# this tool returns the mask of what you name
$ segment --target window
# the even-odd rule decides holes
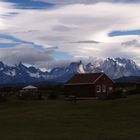
[[[99,92],[101,92],[101,85],[97,85],[96,87],[96,91]]]
[[[109,91],[112,91],[113,88],[111,87],[109,87]]]
[[[106,92],[106,85],[102,85],[102,91],[105,92]]]

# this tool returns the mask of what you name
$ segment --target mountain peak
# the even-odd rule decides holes
[[[24,66],[24,65],[21,60],[18,65],[19,66]]]
[[[53,69],[49,72],[44,72],[39,69],[38,69],[35,67],[34,66],[28,67],[21,62],[18,65],[12,66],[5,65],[3,62],[0,62],[0,76],[1,74],[0,80],[0,84],[11,83],[11,84],[18,83],[31,83],[35,82],[36,83],[41,81],[45,81],[64,82],[66,81],[75,74],[78,73],[88,73],[103,72],[107,74],[110,78],[115,79],[126,76],[140,76],[140,68],[133,60],[122,58],[108,58],[104,60],[94,60],[86,64],[81,61],[75,62],[70,63],[68,66],[62,67],[58,67]]]
[[[1,60],[0,63],[0,67],[4,67],[4,64]]]
[[[67,71],[69,71],[71,73],[77,72],[80,73],[85,73],[84,66],[81,60],[79,62],[75,62],[69,63],[71,64],[67,67]]]
[[[83,66],[82,61],[80,61],[79,66],[77,70],[78,73],[85,73],[84,64]]]

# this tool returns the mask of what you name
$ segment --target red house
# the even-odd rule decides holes
[[[64,88],[65,86],[65,91],[66,97],[72,96],[81,97],[103,97],[107,96],[110,92],[112,92],[114,87],[114,83],[106,74],[102,73],[89,73],[87,74],[77,74],[72,77],[69,81],[65,83]]]

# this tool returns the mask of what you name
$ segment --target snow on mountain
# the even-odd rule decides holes
[[[41,71],[40,70],[35,68],[36,67],[29,67],[29,68],[24,65],[25,64],[19,63],[18,65],[12,66],[5,65],[3,62],[0,62],[0,84],[7,84],[22,83],[26,83],[39,82],[44,80],[44,78],[41,78],[47,73],[43,74],[45,73]]]
[[[51,70],[47,76],[47,79],[52,81],[59,82],[63,82],[67,81],[70,77],[77,73],[85,73],[84,65],[83,65],[82,61],[78,62],[74,62],[70,63],[70,65],[63,67],[57,67]]]
[[[77,73],[88,73],[103,72],[105,73],[113,79],[116,79],[121,77],[134,76],[140,76],[140,67],[133,61],[129,59],[121,58],[109,58],[100,60],[102,59],[91,60],[93,61],[85,64],[82,63],[82,61],[78,62],[73,62],[71,63],[67,66],[53,68],[50,72],[45,72],[32,66],[28,67],[21,63],[20,63],[17,65],[13,66],[9,66],[5,64],[2,62],[0,62],[0,84],[5,84],[24,83],[34,83],[46,81],[63,82],[67,81],[68,79]]]
[[[57,72],[55,74],[55,80],[61,81],[63,78],[63,81],[65,81],[72,76],[77,73],[88,73],[103,72],[107,74],[110,78],[115,79],[122,77],[131,76],[140,76],[140,67],[133,61],[128,59],[122,58],[108,58],[104,60],[98,59],[92,61],[87,64],[83,64],[80,60],[80,62],[72,62],[69,66],[61,68],[57,68]],[[51,70],[54,71],[55,69]],[[62,71],[63,68],[63,73]],[[57,74],[58,72],[58,76]]]
[[[9,76],[16,76],[16,71],[14,70],[9,70],[6,72],[2,72],[5,74]]]
[[[26,72],[28,73],[30,77],[39,78],[42,76],[37,72],[37,73]]]
[[[76,73],[74,72],[79,73],[85,73],[84,66],[82,62],[82,61],[78,62],[72,62],[66,69],[67,73]]]
[[[114,79],[127,76],[139,76],[140,74],[140,67],[133,61],[128,59],[120,58],[108,58],[104,60],[99,62],[99,65],[95,66],[94,62],[93,64],[91,63],[87,64],[86,69],[89,72],[104,72],[112,78]]]
[[[81,61],[80,64],[77,70],[78,73],[85,73],[84,67]]]

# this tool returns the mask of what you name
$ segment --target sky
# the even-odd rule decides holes
[[[0,0],[0,60],[8,64],[17,64],[20,62],[36,66],[43,69],[50,69],[59,65],[63,65],[66,63],[73,61],[85,60],[86,61],[96,58],[121,57],[125,58],[132,59],[138,64],[140,65],[140,0]]]

